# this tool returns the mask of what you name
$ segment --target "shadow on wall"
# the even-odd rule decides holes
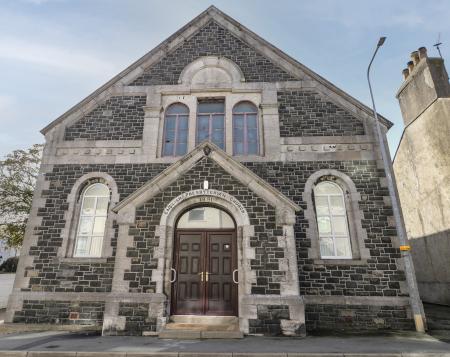
[[[411,248],[421,299],[425,302],[433,303],[437,304],[450,305],[450,229],[423,237],[415,238],[410,240]]]

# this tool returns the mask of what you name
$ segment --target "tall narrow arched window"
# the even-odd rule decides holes
[[[249,102],[240,102],[233,109],[233,151],[234,155],[259,155],[259,143],[258,122],[257,118],[258,114],[257,107],[253,104]]]
[[[314,186],[314,195],[320,246],[321,257],[331,259],[352,259],[352,253],[349,230],[343,191],[339,185],[329,181],[323,181]]]
[[[165,117],[163,141],[163,151],[162,149],[163,156],[181,156],[187,153],[188,126],[189,110],[187,106],[181,103],[176,103],[169,106],[166,111]]]
[[[83,193],[75,244],[74,255],[76,257],[101,257],[102,247],[105,231],[108,208],[110,197],[110,192],[108,187],[102,183],[94,183],[86,188]]]

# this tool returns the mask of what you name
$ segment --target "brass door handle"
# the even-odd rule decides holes
[[[201,281],[202,283],[204,279],[203,274],[203,272],[201,272],[197,274],[200,275],[201,279]]]
[[[234,269],[236,270],[233,270],[232,274],[232,278],[234,283],[237,284],[239,283],[235,276],[236,273],[238,273],[238,269]]]
[[[209,272],[205,272],[206,277],[206,281],[207,283],[209,279],[209,275],[210,273]]]
[[[173,273],[173,277],[170,281],[170,283],[174,283],[177,279],[177,271],[173,268],[171,268],[171,270]]]

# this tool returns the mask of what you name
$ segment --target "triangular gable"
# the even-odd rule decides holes
[[[153,66],[158,64],[163,58],[174,51],[186,41],[193,36],[202,28],[213,21],[231,33],[272,63],[292,76],[292,80],[299,79],[313,80],[323,86],[325,90],[334,93],[347,102],[371,117],[373,116],[372,110],[361,102],[344,92],[322,77],[266,41],[259,36],[213,6],[210,7],[170,37],[120,73],[79,103],[41,130],[44,135],[55,126],[67,118],[79,115],[81,116],[110,96],[114,92],[120,92],[120,88],[128,85],[141,76]],[[379,114],[381,123],[390,128],[393,124]]]
[[[112,210],[118,212],[122,209],[130,206],[134,208],[139,207],[156,195],[163,191],[185,173],[195,166],[198,161],[205,157],[210,158],[225,171],[268,203],[273,206],[282,211],[281,214],[285,211],[297,211],[301,210],[300,206],[295,203],[272,186],[243,165],[236,161],[230,156],[222,150],[210,142],[204,142],[182,158],[170,166],[130,195],[117,204]]]
[[[194,61],[201,57],[210,56],[224,57],[236,64],[243,73],[246,82],[266,82],[289,81],[296,81],[300,79],[283,69],[253,48],[237,37],[214,20],[211,20],[198,30],[191,38],[187,39],[178,47],[168,54],[157,63],[147,68],[143,74],[128,84],[134,86],[169,85],[176,85],[184,68]]]

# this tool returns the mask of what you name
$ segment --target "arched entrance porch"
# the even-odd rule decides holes
[[[160,242],[158,250],[158,266],[154,273],[153,280],[157,282],[156,293],[162,293],[167,296],[169,302],[167,315],[179,314],[174,303],[176,299],[178,286],[174,282],[175,278],[173,269],[176,269],[177,278],[179,278],[180,263],[177,259],[177,250],[181,242],[177,241],[180,233],[196,233],[185,235],[185,239],[194,240],[189,244],[198,244],[203,238],[204,250],[212,249],[211,245],[219,242],[224,246],[229,240],[231,252],[235,250],[234,257],[229,257],[235,260],[231,264],[232,271],[224,277],[225,283],[232,282],[236,301],[228,312],[202,310],[188,311],[181,309],[182,314],[203,314],[232,315],[241,317],[245,314],[238,305],[237,301],[245,295],[250,294],[252,282],[256,280],[256,275],[250,270],[250,259],[254,258],[254,249],[250,247],[250,236],[254,234],[253,228],[250,224],[248,215],[244,206],[233,197],[222,191],[201,189],[184,193],[173,200],[168,204],[163,213],[158,231]],[[183,226],[176,225],[183,219],[183,215],[198,207],[212,207],[228,216],[232,223],[216,229],[209,227],[203,229],[193,228],[197,232],[192,231],[182,222]],[[208,290],[212,286],[206,286],[206,272],[211,273],[205,269],[203,272],[204,288]],[[208,255],[205,250],[203,259],[208,259]],[[201,275],[197,279],[197,283],[201,283]],[[234,276],[236,283],[233,282],[233,274],[235,270]],[[245,329],[245,325],[240,327]]]

